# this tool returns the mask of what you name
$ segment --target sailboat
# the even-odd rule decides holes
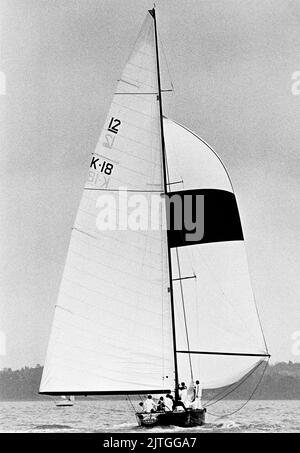
[[[190,405],[179,411],[179,387],[181,382],[200,382],[201,389],[215,389],[235,383],[269,357],[251,286],[238,207],[230,178],[221,160],[209,145],[191,130],[164,115],[162,103],[173,87],[164,80],[161,69],[162,63],[157,27],[156,8],[149,11],[117,85],[107,117],[96,148],[90,159],[88,175],[73,228],[59,292],[39,393],[51,395],[172,395],[175,405],[168,411],[142,411],[136,414],[138,423],[143,426],[163,425],[198,426],[205,422],[205,407]],[[154,199],[161,201],[159,209],[150,212],[156,228],[142,228],[138,221],[147,214]],[[196,230],[194,219],[198,206],[202,214],[202,225]],[[178,229],[178,219],[185,220]],[[112,227],[117,218],[118,226]]]
[[[55,403],[57,407],[72,407],[74,404],[75,399],[74,395],[64,396],[66,395],[61,395],[61,399]]]

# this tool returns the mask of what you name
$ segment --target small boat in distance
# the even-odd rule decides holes
[[[242,229],[237,203],[230,178],[221,160],[208,144],[192,131],[163,115],[163,102],[172,91],[172,85],[161,73],[163,57],[160,53],[155,8],[148,13],[116,88],[111,106],[96,148],[89,163],[89,171],[72,232],[57,303],[40,389],[41,394],[56,395],[150,395],[170,395],[174,402],[169,411],[158,412],[141,402],[142,411],[135,414],[139,424],[146,427],[157,425],[200,426],[205,422],[205,407],[196,404],[191,396],[194,382],[200,382],[201,389],[214,389],[232,385],[258,368],[269,356],[260,323],[250,282]],[[180,412],[180,385],[182,381],[193,383],[186,393],[190,400]],[[122,219],[122,228],[103,228],[103,219]],[[134,227],[144,215],[159,228]],[[127,196],[133,203],[119,209]],[[148,210],[158,201],[162,202],[159,209]],[[140,206],[138,214],[131,208]],[[109,205],[103,212],[103,201]],[[202,215],[198,219],[198,207]]]
[[[75,397],[71,395],[69,396],[61,395],[61,399],[60,401],[56,401],[55,403],[57,407],[69,407],[73,406],[75,401]]]

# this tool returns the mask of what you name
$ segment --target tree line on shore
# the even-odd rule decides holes
[[[268,365],[262,378],[262,371],[260,367],[250,376],[246,380],[227,388],[205,391],[203,400],[216,398],[220,395],[225,395],[229,399],[248,399],[251,394],[254,390],[253,399],[268,399],[272,400],[281,399],[285,400],[290,399],[300,399],[300,363],[287,362],[279,362],[272,365]],[[39,386],[43,369],[39,364],[34,367],[27,367],[17,370],[6,368],[0,371],[0,401],[33,400],[40,400],[49,398],[38,394]],[[260,383],[256,389],[256,385]]]

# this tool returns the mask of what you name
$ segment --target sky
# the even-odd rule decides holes
[[[151,2],[146,0],[0,0],[1,37],[0,60],[1,81],[7,83],[0,95],[0,252],[0,367],[18,368],[27,365],[43,364],[57,295],[71,231],[86,175],[90,155],[95,147],[111,102],[115,84],[120,75]],[[245,236],[251,278],[266,338],[273,362],[284,360],[300,361],[300,349],[295,347],[295,339],[300,338],[300,243],[299,239],[300,223],[299,197],[300,193],[300,92],[293,85],[300,69],[300,2],[290,0],[199,0],[157,0],[158,28],[175,90],[169,116],[193,130],[216,150],[228,169],[235,189]]]

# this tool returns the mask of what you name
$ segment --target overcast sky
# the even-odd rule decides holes
[[[0,71],[6,75],[6,95],[0,95],[1,128],[0,181],[1,232],[0,330],[6,337],[6,356],[0,346],[0,367],[16,368],[26,365],[43,364],[52,318],[70,235],[85,178],[90,155],[95,146],[111,101],[115,83],[120,74],[148,8],[153,4],[145,0],[1,0],[1,48]],[[300,180],[300,97],[292,94],[292,75],[300,69],[300,2],[284,0],[215,0],[157,0],[158,25],[175,90],[170,116],[202,136],[221,156],[231,176],[238,200],[246,242],[251,276],[272,361],[287,360],[300,361],[300,355],[294,355],[292,335],[300,329],[300,212],[299,208]]]

